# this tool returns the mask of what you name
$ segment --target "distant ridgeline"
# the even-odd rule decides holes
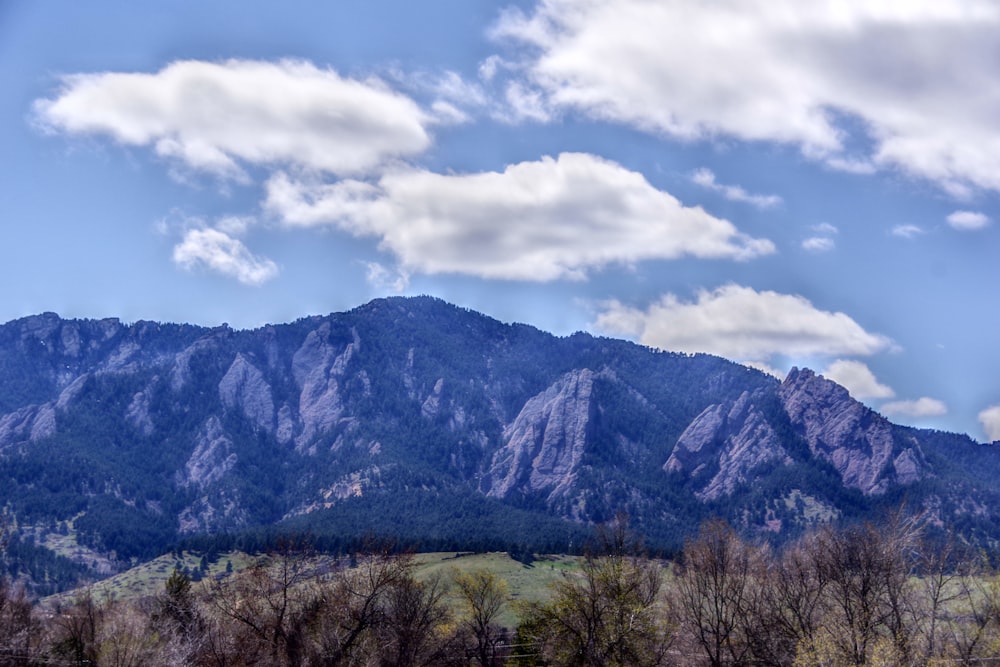
[[[145,322],[66,320],[47,313],[0,325],[0,504],[7,514],[7,570],[47,591],[84,574],[106,574],[184,543],[210,548],[259,546],[281,532],[309,532],[320,546],[342,550],[372,534],[390,536],[417,548],[568,552],[579,550],[595,525],[624,512],[652,550],[675,551],[706,516],[722,515],[745,534],[783,541],[818,522],[867,518],[901,506],[970,541],[991,542],[1000,538],[995,471],[1000,469],[1000,451],[963,436],[896,426],[850,398],[845,389],[807,370],[793,370],[784,382],[719,357],[658,352],[632,343],[582,334],[558,338],[525,325],[508,325],[433,298],[380,299],[351,311],[247,331]]]

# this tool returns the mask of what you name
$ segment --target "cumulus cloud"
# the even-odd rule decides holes
[[[989,440],[994,441],[1000,440],[1000,405],[995,405],[987,408],[980,412],[978,417]]]
[[[181,242],[173,249],[173,262],[188,270],[204,268],[237,280],[248,285],[259,285],[276,277],[279,271],[277,264],[272,260],[254,255],[240,240],[232,237],[217,228],[187,229]]]
[[[895,393],[891,388],[878,382],[873,373],[865,363],[854,360],[835,360],[822,374],[827,378],[847,388],[853,397],[860,400],[873,398],[882,399],[895,397]]]
[[[177,61],[154,73],[100,73],[66,76],[57,97],[37,101],[33,109],[40,124],[47,129],[74,135],[104,135],[126,145],[151,147],[157,154],[177,164],[225,179],[247,180],[244,165],[287,165],[341,175],[362,173],[395,158],[417,154],[431,144],[427,126],[436,120],[409,98],[392,90],[379,79],[354,80],[299,59],[272,62],[232,60],[221,62]]]
[[[871,2],[867,0],[724,0],[709,3],[653,2],[646,0],[542,0],[529,12],[514,9],[504,12],[492,30],[494,37],[532,46],[536,55],[526,64],[525,78],[545,93],[547,105],[687,140],[720,137],[749,141],[767,141],[799,146],[804,154],[836,168],[861,173],[889,166],[935,182],[950,193],[967,192],[970,187],[1000,190],[1000,81],[995,74],[994,57],[1000,25],[1000,5],[990,0],[942,0],[938,2]],[[871,150],[853,151],[852,128],[865,127],[861,141]]]
[[[910,239],[925,233],[925,230],[919,226],[911,224],[902,224],[896,226],[891,230],[891,234],[901,238]]]
[[[881,406],[881,410],[885,415],[892,416],[899,416],[913,418],[922,418],[939,416],[947,414],[948,410],[946,405],[942,401],[927,397],[922,397],[915,400],[906,400],[887,403]]]
[[[947,222],[952,228],[963,231],[973,231],[981,229],[987,226],[990,222],[990,218],[981,212],[963,211],[955,211],[946,218]]]
[[[292,226],[333,225],[359,236],[379,237],[381,248],[395,254],[405,272],[467,274],[486,278],[540,281],[585,278],[589,272],[611,264],[630,264],[646,260],[693,257],[744,260],[775,252],[770,240],[752,238],[740,233],[734,225],[699,208],[685,207],[671,195],[652,186],[642,175],[590,154],[569,153],[508,166],[503,172],[440,174],[414,169],[391,171],[374,183],[349,179],[330,184],[301,181],[280,173],[269,181],[265,208]]]
[[[803,356],[870,355],[895,347],[888,337],[867,332],[847,314],[820,310],[803,297],[731,284],[709,291],[699,291],[695,302],[683,301],[673,294],[668,294],[644,310],[624,305],[616,300],[606,303],[597,318],[597,327],[608,332],[630,336],[647,345],[681,352],[706,352],[741,361],[765,361],[777,355]]]
[[[776,195],[762,195],[748,193],[742,186],[726,185],[717,183],[715,173],[706,168],[700,168],[693,173],[691,179],[696,184],[711,191],[719,193],[728,200],[747,203],[759,208],[769,208],[781,204],[782,198]]]

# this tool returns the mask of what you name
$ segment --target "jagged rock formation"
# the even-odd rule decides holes
[[[504,432],[505,445],[494,455],[487,478],[486,491],[489,496],[505,498],[515,492],[544,494],[550,499],[567,494],[576,480],[576,476],[587,442],[588,427],[592,422],[595,406],[593,399],[594,373],[587,368],[566,374],[543,392],[529,399],[513,422]]]
[[[892,484],[910,484],[929,474],[925,458],[918,442],[903,446],[897,443],[892,424],[876,413],[850,397],[846,389],[806,369],[792,369],[778,391],[792,423],[804,436],[813,454],[832,463],[846,486],[857,488],[867,495],[884,493]]]
[[[667,472],[684,473],[697,480],[707,470],[717,470],[695,494],[701,500],[714,500],[725,495],[730,495],[740,487],[752,481],[752,473],[765,463],[776,461],[790,465],[791,460],[779,437],[767,419],[754,404],[752,395],[745,391],[736,401],[709,406],[687,427],[678,440],[670,457],[663,467]]]
[[[230,409],[239,409],[254,424],[267,431],[273,431],[275,427],[275,411],[271,388],[261,372],[241,353],[237,353],[236,357],[226,374],[219,383],[219,394],[224,406]]]

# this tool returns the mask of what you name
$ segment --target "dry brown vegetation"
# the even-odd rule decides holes
[[[178,569],[157,595],[131,600],[100,599],[88,593],[50,609],[33,606],[19,587],[0,580],[0,666],[58,664],[124,666],[199,665],[218,667],[260,665],[741,665],[838,666],[861,665],[981,665],[1000,660],[1000,577],[979,557],[960,557],[953,545],[926,543],[915,520],[896,516],[882,523],[816,529],[779,551],[744,539],[722,521],[709,522],[688,542],[678,563],[668,564],[644,557],[634,548],[623,521],[602,532],[600,546],[552,583],[547,597],[513,602],[506,581],[487,569],[455,569],[417,577],[417,559],[385,547],[373,547],[349,558],[336,559],[315,554],[301,544],[286,542],[238,572],[210,577],[196,585]],[[518,627],[503,625],[513,612]]]

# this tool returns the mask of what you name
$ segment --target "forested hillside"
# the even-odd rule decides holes
[[[577,551],[593,526],[624,512],[652,549],[675,554],[706,516],[725,516],[743,533],[785,542],[816,523],[864,518],[903,505],[965,540],[992,544],[1000,535],[992,477],[1000,462],[997,449],[958,435],[899,427],[854,401],[843,388],[803,368],[782,381],[717,357],[669,353],[581,333],[561,339],[524,325],[506,324],[428,297],[376,300],[352,311],[246,331],[144,322],[66,320],[49,313],[0,325],[0,499],[11,530],[5,561],[8,572],[44,594],[84,576],[101,576],[183,544],[209,549],[262,547],[282,533],[307,532],[328,551],[348,550],[369,534],[389,535],[421,548],[567,552]]]

